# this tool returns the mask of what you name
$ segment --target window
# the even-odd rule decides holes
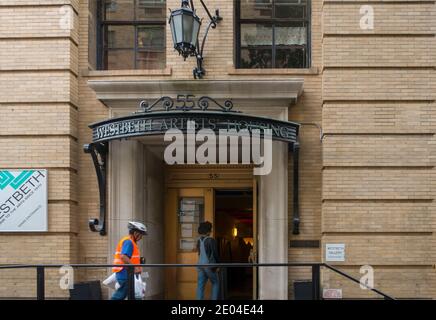
[[[138,0],[138,7],[141,8],[145,8],[160,7],[165,6],[165,0]]]
[[[237,68],[306,68],[310,66],[310,0],[235,0],[236,16],[237,21],[236,26],[236,64]]]
[[[88,30],[89,34],[88,39],[88,65],[90,69],[95,70],[97,67],[97,28],[98,23],[97,16],[97,1],[89,1],[88,12]]]
[[[100,14],[101,39],[100,58],[101,56],[100,68],[107,70],[144,69],[161,69],[165,68],[165,36],[166,14],[166,0],[103,0],[101,3]]]

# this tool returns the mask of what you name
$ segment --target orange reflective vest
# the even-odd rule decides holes
[[[129,240],[131,240],[133,244],[133,251],[132,256],[130,259],[132,264],[140,264],[140,255],[138,247],[135,241],[130,238],[132,237],[128,236],[125,236],[127,237],[122,238],[118,244],[116,250],[114,257],[114,261],[113,264],[118,265],[123,265],[124,263],[121,259],[121,252],[124,241]],[[112,271],[115,272],[119,272],[123,270],[123,267],[119,266],[121,267],[113,267]]]

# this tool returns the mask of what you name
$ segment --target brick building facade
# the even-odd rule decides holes
[[[303,85],[296,101],[264,102],[262,92],[245,92],[254,96],[247,104],[241,99],[241,110],[262,114],[275,109],[283,119],[301,124],[299,137],[300,149],[299,187],[300,235],[292,234],[293,197],[292,154],[287,155],[287,180],[282,188],[290,195],[283,206],[286,214],[280,221],[286,222],[285,247],[288,262],[325,262],[325,243],[345,243],[346,261],[331,263],[359,278],[359,267],[368,264],[375,268],[375,287],[398,298],[436,298],[435,248],[436,188],[434,176],[436,117],[436,1],[404,0],[394,1],[310,0],[309,64],[301,68],[239,68],[237,60],[235,4],[234,0],[206,1],[210,8],[218,7],[223,18],[218,27],[210,32],[205,47],[205,66],[207,73],[197,93],[192,78],[194,59],[183,60],[173,49],[170,27],[165,23],[165,50],[157,69],[120,68],[119,57],[113,58],[116,70],[108,70],[98,61],[104,53],[100,49],[98,2],[91,0],[2,0],[0,4],[0,163],[0,169],[48,168],[48,233],[0,233],[0,264],[52,263],[57,264],[84,263],[108,263],[125,219],[137,218],[138,206],[145,212],[160,207],[141,202],[117,209],[127,199],[116,201],[116,182],[125,183],[115,167],[110,167],[108,187],[108,235],[102,236],[89,230],[88,220],[99,216],[99,190],[92,160],[81,148],[92,140],[89,124],[136,111],[140,100],[156,97],[144,91],[155,83],[181,84],[180,93],[208,94],[215,81],[237,87],[254,80],[283,82],[295,80]],[[35,270],[27,270],[20,273],[2,270],[0,274],[0,297],[30,297],[35,289]],[[373,294],[330,272],[323,271],[322,288],[342,288],[344,298],[375,298]],[[163,252],[148,255],[146,250],[165,241],[162,221],[157,212],[145,216],[150,226],[150,239],[143,244],[147,262],[162,263]],[[287,297],[293,298],[293,282],[310,278],[309,268],[290,268],[287,273]],[[69,294],[58,287],[59,275],[57,270],[47,271],[47,297],[62,297]],[[102,280],[107,274],[107,270],[90,269],[76,272],[77,281]],[[374,9],[374,29],[362,29],[359,24],[363,15],[360,10],[364,4]],[[127,153],[137,152],[137,145],[119,142],[111,147],[112,164],[116,163],[117,147]],[[153,196],[154,181],[146,179],[138,182],[149,196]],[[320,245],[311,248],[291,246],[299,240],[316,240]],[[180,7],[180,0],[166,0],[166,9]],[[284,298],[283,293],[265,292],[261,297]],[[273,230],[277,219],[266,220],[266,230]],[[163,297],[163,289],[156,288],[149,297]],[[135,155],[123,157],[122,161],[139,161]],[[207,17],[198,3],[197,10],[200,17]],[[235,94],[235,109],[243,91]],[[266,240],[265,252],[274,250]],[[122,218],[117,210],[129,212]],[[126,177],[134,177],[137,171],[131,171]]]

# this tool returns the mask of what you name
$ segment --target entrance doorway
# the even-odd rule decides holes
[[[217,189],[215,192],[215,236],[217,243],[221,263],[245,263],[252,262],[254,257],[254,243],[253,224],[254,220],[253,209],[253,189],[237,190],[227,190]],[[221,296],[224,299],[251,299],[253,296],[253,268],[249,267],[237,268],[221,268],[221,275],[222,279]]]
[[[252,191],[257,189],[257,183],[253,176],[251,167],[187,167],[166,167],[165,210],[165,263],[196,264],[198,260],[198,254],[196,250],[196,242],[198,238],[197,225],[203,221],[209,221],[213,224],[212,235],[217,241],[221,262],[238,263],[247,263],[250,256],[256,263],[256,223],[257,193]],[[256,290],[256,271],[251,268],[221,268],[220,281],[220,299],[252,299],[257,297]],[[183,268],[168,268],[165,272],[165,298],[170,299],[195,299],[197,280],[197,269],[192,267]],[[205,294],[206,299],[210,296],[210,284],[208,283]]]

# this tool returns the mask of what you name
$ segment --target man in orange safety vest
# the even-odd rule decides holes
[[[113,270],[116,274],[116,279],[119,285],[119,287],[112,296],[112,300],[124,300],[128,294],[128,276],[127,269],[122,265],[131,264],[139,264],[141,263],[139,250],[137,244],[147,232],[146,226],[139,222],[131,221],[128,223],[129,235],[121,239],[117,246],[113,264],[118,266],[113,267]],[[141,267],[135,267],[134,272],[135,274],[139,274],[143,271]]]

